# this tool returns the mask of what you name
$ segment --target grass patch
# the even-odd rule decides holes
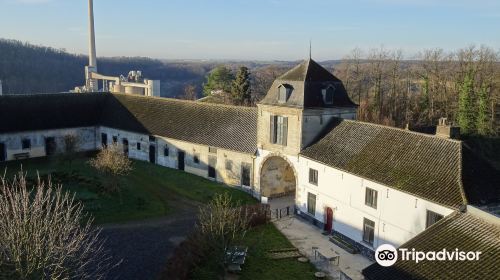
[[[37,172],[44,178],[51,176],[53,183],[63,184],[63,189],[75,193],[76,199],[82,202],[87,212],[93,215],[96,224],[123,222],[165,216],[175,211],[175,206],[171,203],[172,199],[179,198],[204,203],[210,201],[215,194],[229,192],[235,200],[239,200],[243,203],[255,203],[254,199],[244,192],[185,172],[167,168],[140,161],[133,161],[133,170],[128,175],[120,177],[120,183],[122,190],[121,200],[118,194],[107,194],[102,191],[102,187],[106,182],[106,177],[99,173],[87,163],[90,158],[80,154],[70,165],[56,157],[31,159],[0,164],[1,172],[7,167],[7,178],[12,176],[22,168],[31,180],[35,180]]]
[[[275,260],[267,258],[267,251],[293,247],[289,240],[271,223],[250,229],[242,244],[249,247],[248,256],[245,263],[242,267],[242,271],[239,280],[249,280],[258,279],[262,280],[271,279],[315,279],[314,274],[317,271],[311,263],[299,263],[296,258]],[[203,263],[193,271],[192,279],[204,280],[205,279],[219,279],[218,275],[214,272],[217,268],[217,264],[213,261],[215,258],[209,256]]]

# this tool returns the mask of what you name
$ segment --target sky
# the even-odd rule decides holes
[[[500,51],[500,0],[270,0],[94,0],[97,56],[143,56],[165,59],[221,59],[244,60],[295,60],[309,57],[309,41],[312,40],[312,57],[317,60],[339,59],[345,57],[352,49],[357,48],[367,51],[372,48],[401,49],[407,58],[412,58],[424,49],[439,48],[451,51],[469,46],[483,44]],[[72,53],[87,54],[87,0],[0,0],[0,38],[15,39],[41,45],[64,49]]]

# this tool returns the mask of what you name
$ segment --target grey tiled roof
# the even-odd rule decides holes
[[[162,98],[147,97],[119,94],[112,94],[108,99],[103,115],[102,125],[130,131],[135,131],[210,146],[247,153],[254,153],[257,143],[257,108],[241,107]]]
[[[394,188],[450,207],[456,208],[466,203],[461,184],[461,142],[384,126],[348,120],[334,119],[331,124],[329,132],[317,142],[301,152],[303,156],[336,168]]]
[[[303,62],[276,79],[267,94],[259,104],[306,108],[329,107],[356,107],[357,105],[353,103],[349,97],[345,88],[342,82],[327,70],[313,60],[310,59]],[[283,104],[278,101],[278,88],[281,84],[292,88],[291,94],[287,102]],[[325,104],[322,95],[322,90],[330,85],[334,87],[333,104]]]
[[[103,125],[113,128],[154,135],[210,146],[247,153],[252,153],[256,150],[257,127],[257,108],[251,108],[211,104],[171,99],[118,94],[53,94],[31,95],[5,96],[0,97],[0,133]]]
[[[41,130],[61,128],[67,128],[87,126],[94,126],[98,124],[100,119],[101,108],[105,99],[105,95],[89,94],[35,94],[33,95],[8,95],[0,96],[0,133]]]
[[[405,248],[414,248],[418,251],[439,251],[446,249],[451,252],[456,250],[465,251],[482,252],[478,261],[429,261],[425,260],[418,263],[411,261],[403,261],[399,259],[393,266],[383,267],[375,263],[362,271],[367,280],[417,280],[437,279],[446,280],[469,279],[499,279],[500,273],[500,227],[498,222],[487,221],[481,217],[467,213],[455,212],[432,226],[400,247]]]

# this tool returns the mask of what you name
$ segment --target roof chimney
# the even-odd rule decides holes
[[[436,136],[443,138],[450,139],[458,139],[460,136],[460,128],[455,126],[452,126],[447,123],[447,118],[440,118],[438,124],[436,128]]]

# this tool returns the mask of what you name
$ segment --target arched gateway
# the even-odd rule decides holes
[[[260,191],[262,196],[272,198],[286,196],[294,196],[297,182],[295,170],[289,162],[280,156],[269,156],[264,162],[261,167],[260,174]]]

